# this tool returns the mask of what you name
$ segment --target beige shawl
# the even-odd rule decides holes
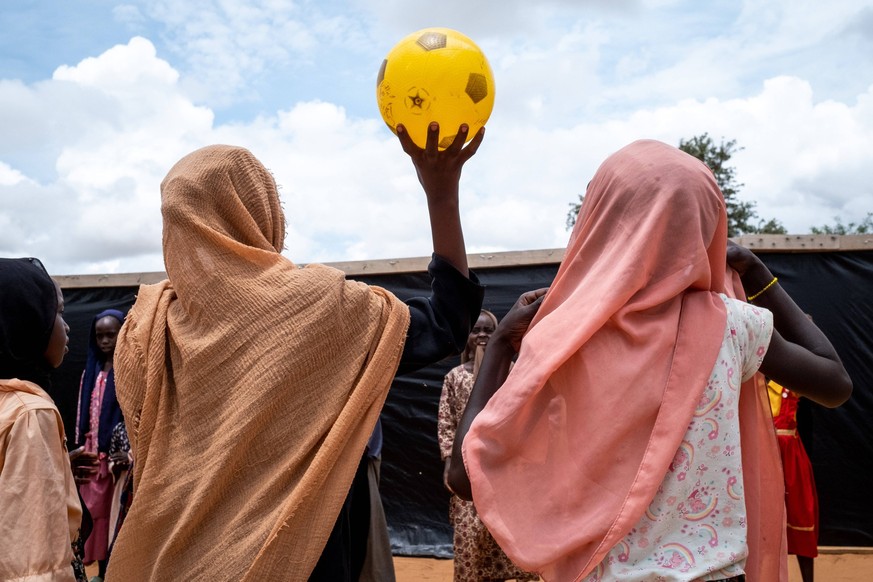
[[[118,398],[128,422],[134,463],[134,502],[116,543],[108,573],[109,580],[306,580],[320,554],[335,521],[399,363],[409,319],[408,308],[388,291],[346,280],[342,272],[319,265],[298,268],[279,254],[284,240],[284,217],[272,177],[247,149],[213,145],[194,152],[176,164],[162,183],[163,247],[169,281],[142,287],[118,339],[115,363]]]

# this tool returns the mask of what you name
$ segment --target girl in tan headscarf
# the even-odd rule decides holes
[[[786,579],[782,487],[778,455],[767,403],[756,370],[792,385],[825,406],[836,406],[848,399],[852,383],[830,343],[779,286],[770,272],[749,250],[727,243],[725,204],[710,171],[696,159],[664,143],[646,140],[635,142],[609,157],[593,177],[562,263],[550,289],[526,294],[503,320],[491,340],[455,442],[448,484],[463,497],[472,495],[481,519],[514,562],[551,580],[743,580],[765,582]],[[729,298],[747,289],[749,303]],[[518,361],[509,374],[509,363],[518,351]]]
[[[229,146],[208,146],[185,157],[172,168],[162,184],[163,244],[168,281],[141,288],[118,340],[115,363],[118,398],[127,419],[134,464],[135,500],[117,539],[107,575],[109,580],[306,580],[323,549],[399,364],[433,362],[462,347],[471,320],[480,309],[482,290],[468,271],[458,211],[458,182],[462,167],[482,142],[481,132],[464,148],[465,125],[451,147],[438,153],[438,127],[433,123],[425,150],[415,147],[402,127],[397,128],[402,146],[412,158],[427,197],[434,241],[434,297],[405,304],[384,289],[346,280],[342,272],[318,264],[299,268],[280,254],[285,239],[285,220],[273,177],[248,150]],[[416,333],[417,345],[405,346],[407,334]]]

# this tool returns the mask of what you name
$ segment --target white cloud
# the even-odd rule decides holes
[[[739,99],[685,100],[671,106],[641,110],[623,120],[581,124],[569,130],[542,132],[532,126],[520,127],[516,124],[498,139],[502,143],[500,156],[516,158],[502,166],[499,179],[488,171],[486,179],[496,192],[514,191],[516,200],[525,200],[515,214],[520,220],[538,216],[542,233],[516,248],[539,248],[549,240],[542,234],[564,217],[569,202],[574,202],[601,160],[623,145],[637,138],[653,138],[677,145],[680,139],[708,132],[714,139],[735,139],[742,149],[731,161],[743,186],[739,198],[755,202],[761,219],[778,218],[792,232],[809,232],[809,227],[833,222],[832,216],[842,216],[845,221],[862,219],[873,207],[873,189],[865,173],[873,162],[873,86],[852,106],[831,101],[816,102],[809,84],[796,78],[780,77],[767,81],[757,95]],[[539,214],[544,204],[551,209],[552,222]],[[526,232],[522,224],[510,223],[510,232]],[[492,240],[500,240],[500,235],[494,231]],[[503,132],[503,128],[488,127]]]
[[[20,136],[36,132],[50,137],[57,128],[62,139],[47,138],[49,156],[41,152],[46,144],[32,138],[18,138],[19,153],[11,159],[38,159],[39,165],[5,166],[28,179],[0,186],[3,213],[10,224],[0,246],[0,253],[44,256],[49,266],[69,273],[74,269],[92,273],[92,263],[112,259],[119,265],[142,255],[151,255],[150,270],[160,269],[160,229],[158,184],[170,165],[185,152],[202,143],[202,135],[211,130],[212,116],[208,110],[194,106],[177,92],[178,73],[157,57],[150,41],[136,37],[126,45],[117,46],[74,67],[59,67],[52,80],[29,87],[14,83],[0,85],[0,103],[8,104],[7,115],[24,129]]]
[[[271,76],[274,70],[289,71],[312,59],[311,54],[319,45],[318,38],[323,35],[329,37],[339,28],[349,27],[350,21],[342,16],[321,16],[316,4],[286,0],[272,0],[252,2],[240,2],[217,0],[190,3],[156,0],[147,5],[148,14],[164,26],[166,45],[186,75],[183,82],[194,99],[209,100],[218,106],[224,106],[240,99],[257,99],[256,91],[252,87],[253,80]]]
[[[755,201],[761,218],[778,218],[794,233],[840,218],[845,222],[861,220],[873,207],[873,191],[866,171],[873,163],[873,64],[846,49],[871,46],[862,5],[840,0],[818,18],[812,9],[794,10],[788,1],[693,10],[683,1],[624,2],[619,9],[605,1],[522,3],[461,3],[455,0],[419,8],[397,2],[208,2],[190,6],[163,0],[118,6],[115,18],[151,31],[75,64],[59,65],[51,79],[32,83],[0,78],[0,255],[39,255],[55,273],[161,271],[159,183],[174,162],[192,150],[213,142],[249,147],[277,177],[288,217],[287,255],[298,262],[356,260],[429,255],[431,244],[425,201],[410,161],[377,115],[371,82],[383,51],[408,32],[439,20],[476,38],[489,57],[497,80],[497,102],[481,149],[463,171],[460,207],[470,252],[555,248],[566,244],[565,216],[602,160],[624,144],[644,136],[672,143],[706,132],[716,139],[735,139],[742,149],[733,159],[743,199]],[[257,105],[252,113],[230,107],[242,97]],[[271,83],[276,97],[258,96]],[[799,63],[792,54],[815,57]]]
[[[28,179],[22,174],[22,173],[2,162],[0,162],[0,186],[13,186]]]

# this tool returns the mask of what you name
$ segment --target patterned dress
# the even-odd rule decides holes
[[[101,370],[97,375],[90,401],[90,423],[89,430],[84,436],[85,448],[87,452],[98,454],[98,473],[85,484],[79,486],[81,496],[91,515],[93,522],[93,528],[85,543],[84,563],[87,564],[108,558],[110,518],[114,481],[109,466],[109,459],[107,453],[99,451],[98,436],[103,399],[109,373]]]
[[[539,580],[538,576],[524,571],[515,566],[500,548],[478,517],[473,503],[465,501],[453,495],[450,501],[449,519],[454,529],[453,545],[454,549],[454,582],[480,582],[484,580]],[[454,368],[446,375],[440,401],[438,417],[438,438],[442,460],[451,456],[455,432],[473,387],[473,375],[462,365]]]
[[[133,478],[132,465],[117,471],[113,494],[113,500],[110,517],[110,524],[109,541],[110,549],[120,529],[131,505],[133,494]],[[130,443],[124,422],[118,422],[113,430],[109,447],[109,457],[119,452],[130,453]]]
[[[654,498],[636,525],[607,555],[594,571],[584,578],[586,582],[599,582],[609,580],[638,581],[697,581],[720,580],[742,575],[747,555],[746,514],[740,444],[739,401],[741,383],[751,378],[759,368],[768,347],[772,331],[772,320],[766,310],[722,296],[727,309],[727,320],[722,345],[709,379],[682,441]]]

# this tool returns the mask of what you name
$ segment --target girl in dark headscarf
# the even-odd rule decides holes
[[[114,488],[113,465],[117,464],[109,456],[113,431],[123,422],[122,413],[116,397],[113,359],[117,337],[124,320],[124,313],[114,309],[108,309],[97,314],[92,321],[86,364],[80,384],[76,430],[76,442],[88,452],[97,454],[99,462],[96,474],[86,483],[80,485],[80,492],[94,522],[93,530],[85,545],[85,564],[98,562],[100,579],[104,576],[108,559],[111,514]]]
[[[37,259],[0,259],[0,444],[0,547],[0,580],[34,577],[49,581],[74,581],[72,542],[77,540],[82,513],[65,444],[63,424],[56,406],[45,390],[49,385],[49,372],[61,363],[67,350],[69,328],[63,318],[63,297],[59,289]]]

